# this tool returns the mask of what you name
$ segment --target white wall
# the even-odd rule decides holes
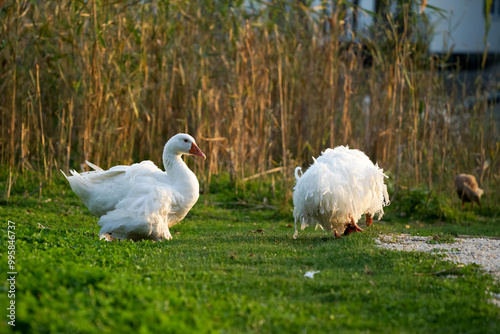
[[[454,53],[483,53],[485,48],[484,38],[485,30],[484,0],[428,0],[428,5],[443,9],[444,18],[428,7],[424,10],[434,28],[434,36],[431,42],[430,51],[434,53],[446,53],[451,47]],[[500,0],[494,0],[498,15],[491,18],[491,26],[487,38],[488,51],[491,53],[500,53]],[[361,10],[358,13],[358,18],[357,31],[354,32],[355,35],[362,35],[373,22],[371,15],[367,14]],[[370,11],[375,11],[375,0],[359,0],[359,6]],[[330,0],[312,0],[312,8],[326,4],[329,6]],[[261,2],[255,2],[251,0],[245,0],[244,2],[247,7],[251,4],[258,7],[262,6]],[[348,29],[348,37],[353,38]],[[346,22],[348,26],[351,22]]]
[[[427,7],[425,11],[434,25],[435,29],[435,34],[430,46],[430,50],[437,53],[446,52],[449,48],[453,48],[453,53],[483,53],[485,48],[484,39],[485,29],[484,0],[428,0],[428,4],[446,10],[444,14],[447,18],[443,18]],[[500,53],[500,17],[493,17],[487,39],[489,53],[490,52]],[[496,0],[496,5],[500,7],[500,1]]]
[[[373,19],[371,15],[369,13],[363,12],[361,9],[358,13],[358,32],[362,32],[367,27],[373,23]],[[371,0],[360,0],[359,3],[359,7],[368,10],[372,12],[375,12],[375,1]]]

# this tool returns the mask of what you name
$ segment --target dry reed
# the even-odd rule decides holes
[[[411,32],[412,20],[416,14],[404,7],[402,21],[390,14],[379,19],[387,23],[361,44],[343,41],[346,7],[333,2],[334,8],[330,15],[315,11],[297,2],[276,1],[258,6],[254,11],[226,2],[196,1],[165,1],[115,2],[92,0],[86,2],[64,1],[7,1],[0,5],[0,53],[1,165],[10,169],[8,188],[23,170],[40,171],[40,182],[51,178],[53,169],[86,169],[83,163],[86,159],[104,167],[149,159],[159,164],[163,145],[169,137],[180,131],[192,133],[208,156],[207,161],[190,161],[206,192],[214,175],[227,170],[242,188],[250,176],[276,169],[290,196],[294,166],[307,164],[326,147],[345,145],[364,150],[386,170],[394,175],[397,184],[413,187],[422,183],[439,191],[449,191],[451,177],[458,172],[472,172],[476,166],[475,153],[491,163],[482,177],[483,183],[498,185],[500,177],[499,140],[489,107],[484,101],[467,110],[460,102],[466,97],[459,81],[445,82],[445,76],[457,73],[437,70],[444,63],[420,49]],[[484,85],[475,92],[478,98],[490,87]]]

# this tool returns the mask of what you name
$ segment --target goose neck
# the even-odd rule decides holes
[[[182,161],[181,155],[177,155],[172,153],[165,152],[163,156],[163,161],[165,170],[169,173],[170,173],[181,170],[187,167],[183,160]]]
[[[169,179],[168,183],[172,185],[177,189],[185,196],[189,197],[189,198],[193,197],[195,202],[198,197],[199,190],[199,186],[198,181],[195,175],[189,168],[183,160],[182,161],[181,155],[169,154],[164,154],[164,165],[166,173],[166,177]]]

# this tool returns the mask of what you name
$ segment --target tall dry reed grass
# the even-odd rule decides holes
[[[345,19],[348,6],[332,1],[334,11],[314,10],[299,2],[274,1],[260,4],[253,11],[230,1],[61,1],[6,1],[0,4],[0,107],[1,111],[0,164],[10,169],[9,186],[26,170],[40,171],[40,182],[50,180],[58,169],[86,169],[83,163],[86,159],[104,167],[149,159],[159,164],[164,142],[177,132],[188,132],[196,138],[208,158],[189,162],[206,190],[215,175],[227,170],[240,187],[253,175],[270,171],[291,192],[293,169],[296,165],[306,165],[325,148],[340,145],[361,149],[393,176],[399,186],[408,187],[424,184],[438,191],[450,191],[452,176],[459,172],[474,172],[478,161],[489,161],[490,167],[482,177],[483,183],[498,187],[500,175],[499,141],[490,106],[481,101],[469,110],[460,105],[466,94],[463,83],[449,77],[458,76],[456,72],[442,70],[443,60],[428,54],[416,37],[417,12],[404,5],[398,16],[385,13],[378,18],[379,24],[372,37],[359,43],[346,42]],[[474,91],[478,98],[490,87],[483,85]]]

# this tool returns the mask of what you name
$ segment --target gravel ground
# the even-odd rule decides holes
[[[432,243],[432,237],[412,236],[405,233],[400,235],[380,235],[376,241],[379,247],[393,250],[404,251],[419,251],[440,254],[444,255],[443,260],[447,260],[461,264],[468,264],[475,263],[481,266],[489,273],[500,280],[500,240],[481,238],[456,238],[454,243]]]
[[[456,238],[454,243],[434,243],[432,237],[412,236],[408,234],[402,234],[400,235],[381,235],[375,240],[379,247],[399,251],[417,251],[433,253],[444,255],[443,260],[448,260],[458,264],[469,264],[474,263],[480,265],[500,283],[500,240],[483,238]],[[500,308],[500,295],[487,291],[491,299],[488,301]]]

